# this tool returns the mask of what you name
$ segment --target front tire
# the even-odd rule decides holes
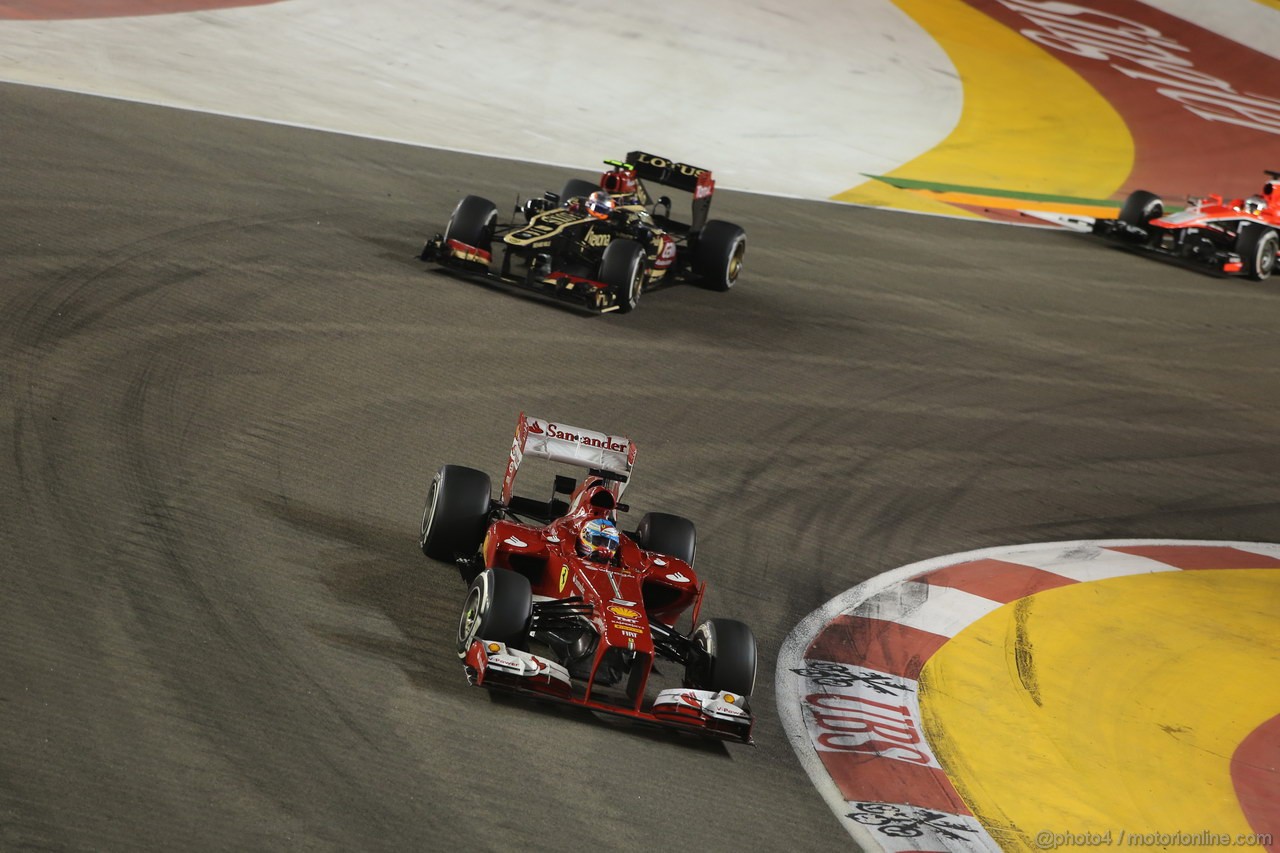
[[[636,530],[636,540],[645,550],[673,557],[693,566],[696,550],[696,528],[692,521],[676,515],[658,512],[650,512],[643,516]]]
[[[719,220],[710,220],[703,228],[698,237],[693,260],[694,271],[704,287],[721,292],[729,290],[736,283],[742,268],[746,245],[745,231],[737,225]]]
[[[1264,281],[1272,275],[1277,265],[1277,253],[1280,249],[1280,235],[1276,230],[1263,226],[1245,226],[1237,237],[1237,252],[1241,257],[1244,273],[1250,278],[1256,281]]]
[[[699,625],[691,638],[695,647],[691,652],[685,671],[685,686],[696,689],[723,691],[750,696],[755,685],[757,657],[756,641],[749,627],[740,621],[727,619],[709,619]]]
[[[1161,199],[1153,193],[1143,190],[1136,190],[1129,195],[1121,209],[1118,219],[1128,225],[1145,228],[1151,220],[1161,217],[1164,211]]]
[[[612,241],[604,250],[599,270],[599,281],[607,285],[614,295],[620,313],[628,313],[636,308],[641,294],[645,270],[644,264],[646,256],[644,248],[634,240],[619,238]]]
[[[532,616],[532,592],[529,580],[521,574],[505,569],[489,568],[479,574],[469,588],[461,613],[457,635],[457,654],[463,659],[475,639],[496,641],[509,645],[516,645],[523,640]]]
[[[444,235],[444,243],[453,240],[490,253],[497,222],[497,207],[490,201],[479,196],[468,195],[461,200],[454,209]]]
[[[491,495],[491,482],[489,476],[482,471],[458,465],[446,465],[441,467],[433,479],[428,495],[420,529],[419,546],[426,556],[440,560],[453,560],[458,554],[474,554],[480,547],[487,529]]]

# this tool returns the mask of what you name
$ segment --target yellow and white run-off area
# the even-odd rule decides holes
[[[1269,641],[1280,596],[1280,573],[1271,568],[1135,574],[1048,590],[999,608],[951,640],[929,661],[921,675],[923,723],[939,759],[974,812],[1005,849],[1043,849],[1055,835],[1110,836],[1123,846],[1122,834],[1212,832],[1216,838],[1246,836],[1255,831],[1243,814],[1232,779],[1232,758],[1243,740],[1280,710],[1280,648]]]
[[[1280,546],[1260,543],[1135,541],[1067,542],[1000,547],[942,557],[894,569],[842,594],[804,620],[784,642],[777,672],[778,709],[800,759],[842,824],[862,847],[890,851],[1039,850],[1105,846],[1276,849],[1280,819],[1280,646],[1270,628],[1280,599]]]

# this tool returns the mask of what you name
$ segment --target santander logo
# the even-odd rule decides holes
[[[544,431],[540,424],[536,421],[529,421],[527,428],[529,433],[541,435]]]
[[[585,446],[620,452],[626,451],[629,446],[625,443],[620,443],[611,436],[598,437],[589,435],[581,435],[559,427],[555,424],[549,423],[546,429],[546,435],[551,438],[579,443]],[[533,432],[532,426],[529,432]]]

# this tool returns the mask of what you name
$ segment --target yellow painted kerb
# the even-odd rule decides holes
[[[959,0],[893,0],[940,44],[951,60],[962,81],[964,99],[961,117],[953,131],[940,145],[892,172],[890,176],[947,184],[1087,198],[1108,198],[1123,184],[1134,164],[1134,145],[1126,124],[1110,104],[1075,72],[1036,44]],[[835,195],[836,200],[955,215],[960,209],[874,180]]]
[[[1230,778],[1230,758],[1246,736],[1280,709],[1280,644],[1274,622],[1280,595],[1280,569],[1172,571],[1063,586],[1003,606],[962,631],[927,662],[920,679],[921,711],[929,743],[963,799],[1005,850],[1036,850],[1035,835],[1041,831],[1083,833],[1251,833]]]

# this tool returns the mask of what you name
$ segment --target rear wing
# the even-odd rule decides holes
[[[522,412],[519,416],[502,490],[502,502],[507,505],[511,503],[513,487],[517,472],[526,455],[593,470],[604,475],[616,497],[620,497],[633,469],[637,448],[627,437],[610,435],[539,418],[529,417]]]
[[[652,181],[661,185],[692,193],[693,197],[690,230],[699,232],[706,222],[715,185],[712,171],[638,151],[634,151],[627,154],[627,162],[634,166],[637,176],[643,180]]]

